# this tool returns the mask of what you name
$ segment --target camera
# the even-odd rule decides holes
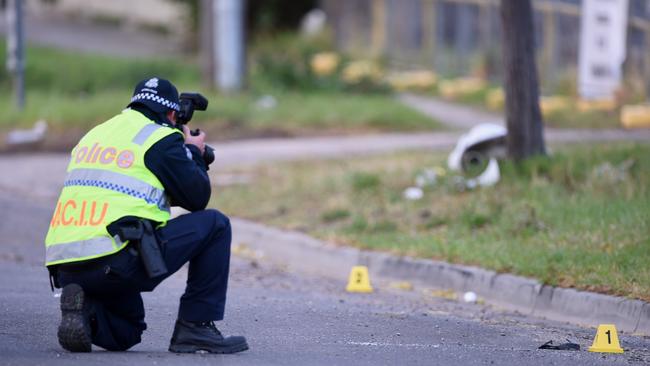
[[[177,114],[177,121],[176,119],[177,127],[182,130],[182,126],[188,123],[192,118],[195,110],[203,111],[207,109],[208,101],[204,96],[199,93],[191,92],[185,92],[180,94],[179,99],[180,110]],[[206,165],[210,165],[215,159],[213,148],[206,144],[203,156]],[[196,130],[190,131],[191,135],[196,136],[201,132],[197,128]]]

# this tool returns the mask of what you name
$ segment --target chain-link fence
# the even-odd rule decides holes
[[[498,0],[322,0],[322,5],[327,13],[338,45],[342,50],[361,57],[385,57],[392,67],[398,68],[429,67],[445,76],[476,75],[498,82],[501,76],[501,26]],[[548,92],[571,88],[569,80],[575,80],[580,37],[580,0],[533,0],[538,64],[543,89]],[[629,81],[650,84],[650,0],[630,0],[625,73]],[[640,85],[650,91],[650,85]]]

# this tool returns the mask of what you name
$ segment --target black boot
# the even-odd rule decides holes
[[[177,353],[194,353],[198,351],[206,351],[212,353],[229,354],[247,350],[248,346],[245,337],[239,336],[232,336],[224,338],[213,322],[191,322],[178,319],[176,322],[169,348],[169,351]]]
[[[65,349],[71,352],[91,352],[91,331],[89,319],[88,305],[82,288],[76,284],[69,284],[63,288],[60,301],[61,304],[62,318],[58,331],[58,339],[61,346]]]

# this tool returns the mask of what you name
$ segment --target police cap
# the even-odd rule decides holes
[[[141,81],[137,84],[134,90],[129,107],[136,104],[140,104],[145,106],[155,112],[164,113],[170,110],[180,111],[179,100],[179,95],[176,87],[168,80],[156,77],[152,77]]]

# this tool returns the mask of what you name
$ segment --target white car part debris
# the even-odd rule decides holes
[[[408,187],[403,193],[404,198],[408,200],[418,200],[422,198],[423,196],[423,191],[421,188],[417,187]]]
[[[437,174],[435,170],[431,169],[426,169],[416,176],[415,180],[416,186],[420,187],[420,188],[428,186],[434,186],[437,180]]]
[[[505,147],[505,138],[507,134],[506,128],[500,125],[487,123],[473,127],[468,133],[461,136],[454,149],[450,154],[448,158],[447,164],[450,170],[459,171],[463,169],[463,157],[469,152],[484,152],[491,156],[496,147]]]
[[[462,171],[471,176],[471,178],[465,180],[464,184],[466,188],[473,189],[479,186],[494,186],[500,179],[500,172],[498,164],[498,158],[504,157],[506,149],[505,143],[507,134],[506,128],[500,125],[494,124],[481,124],[471,129],[468,133],[461,136],[454,149],[449,155],[447,163],[450,170],[457,171]]]
[[[48,127],[47,122],[43,120],[38,120],[35,124],[32,129],[17,129],[9,132],[6,138],[7,145],[17,145],[35,143],[39,142],[43,140],[46,134]]]
[[[478,186],[488,187],[496,184],[500,179],[500,171],[497,160],[495,158],[491,158],[485,170],[478,177],[466,180],[466,184],[467,188],[472,189]]]

